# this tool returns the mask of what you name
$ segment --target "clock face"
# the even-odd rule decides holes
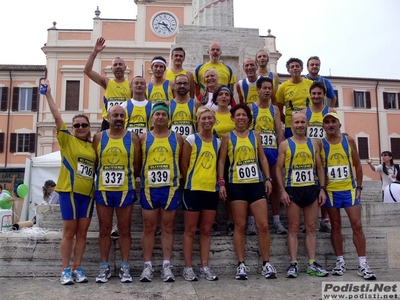
[[[172,14],[164,12],[160,13],[159,13],[153,17],[151,25],[153,32],[157,35],[161,37],[168,37],[172,36],[176,33],[178,24],[176,18]]]

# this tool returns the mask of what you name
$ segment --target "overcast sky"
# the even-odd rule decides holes
[[[261,35],[267,35],[269,28],[276,37],[277,50],[283,54],[278,63],[278,72],[286,74],[285,63],[291,56],[301,58],[304,62],[311,56],[316,55],[320,57],[322,62],[321,73],[323,75],[400,79],[400,0],[394,0],[238,0],[234,0],[235,20],[235,27],[258,28]],[[136,19],[137,9],[133,0],[70,0],[66,1],[42,0],[20,0],[6,1],[2,0],[0,6],[1,15],[0,23],[2,42],[0,48],[0,64],[46,64],[45,56],[40,49],[47,40],[47,29],[56,21],[58,29],[93,29],[94,10],[99,6],[102,18]]]

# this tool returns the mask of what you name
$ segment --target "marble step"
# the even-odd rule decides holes
[[[384,203],[380,202],[362,201],[362,223],[364,227],[383,227],[400,226],[400,205],[393,203]],[[37,226],[41,228],[56,231],[62,231],[62,223],[59,205],[49,205],[47,206],[38,206],[37,211]],[[132,232],[142,232],[142,213],[139,205],[135,203],[132,216]],[[218,209],[217,222],[220,230],[225,232],[226,224],[226,212],[225,205],[221,202]],[[183,209],[178,209],[175,221],[175,232],[184,232],[183,215]],[[98,232],[98,220],[96,210],[95,208],[89,231]],[[342,227],[350,227],[348,218],[344,210],[342,210]],[[282,205],[281,208],[281,219],[283,224],[287,224],[287,217],[285,209]],[[268,210],[270,225],[272,229],[272,218],[270,206]],[[116,217],[114,214],[114,220]]]
[[[40,232],[31,228],[18,232],[0,233],[0,277],[12,277],[41,276],[47,277],[60,276],[61,262],[59,251],[61,232],[44,231]],[[400,228],[369,227],[365,229],[368,261],[373,270],[392,268],[400,268]],[[217,274],[224,275],[234,275],[237,266],[232,237],[226,236],[212,236],[210,255],[210,265]],[[286,242],[286,235],[271,234],[271,255],[270,262],[278,269],[278,276],[284,276],[290,260]],[[100,258],[96,233],[89,231],[83,265],[88,276],[93,280],[98,273]],[[329,234],[317,232],[317,261],[329,270],[333,268],[335,261],[335,257],[331,244]],[[248,236],[246,242],[246,251],[245,260],[250,269],[249,275],[259,274],[262,262],[257,243],[257,236]],[[141,239],[141,233],[132,233],[131,257],[130,262],[132,276],[139,276],[143,266]],[[358,262],[357,255],[352,240],[352,234],[350,229],[346,228],[343,232],[345,255],[348,270],[356,269]],[[182,250],[182,234],[175,234],[175,239],[173,255],[171,263],[174,267],[172,272],[179,277],[184,266]],[[117,275],[120,262],[120,255],[118,239],[112,239],[110,262],[113,276]],[[307,260],[304,245],[305,233],[299,233],[299,252],[298,259],[301,272],[305,272]],[[162,253],[160,243],[160,237],[156,237],[156,244],[153,257],[153,265],[156,271],[159,272],[162,262]],[[196,236],[193,257],[193,266],[198,273],[199,262],[199,236]]]

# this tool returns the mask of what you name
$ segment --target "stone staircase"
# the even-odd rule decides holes
[[[58,205],[38,206],[37,217],[37,226],[46,230],[29,229],[19,232],[0,233],[0,277],[21,276],[59,276],[61,264],[59,249],[62,233],[62,223]],[[369,263],[374,270],[392,268],[400,268],[400,205],[381,203],[380,181],[370,181],[364,183],[362,203],[362,220],[367,241],[367,255]],[[221,232],[221,236],[213,236],[210,253],[210,265],[217,274],[234,274],[236,265],[236,258],[232,241],[232,237],[227,236],[225,232],[225,205],[221,202],[219,207],[218,222]],[[139,276],[143,264],[141,244],[142,218],[140,206],[136,204],[133,211],[132,222],[131,273],[135,276]],[[95,211],[89,231],[83,265],[88,276],[93,277],[97,275],[100,258],[97,241],[98,222]],[[286,235],[279,235],[271,232],[271,262],[277,269],[279,273],[283,273],[286,269],[290,258],[287,250]],[[175,241],[172,262],[174,266],[173,272],[177,275],[181,273],[184,263],[182,250],[183,210],[178,210],[175,223]],[[317,261],[331,270],[335,263],[335,257],[331,244],[329,234],[317,232]],[[342,217],[345,257],[348,269],[355,269],[358,263],[357,255],[352,240],[352,234],[347,217],[343,210]],[[246,263],[251,269],[251,273],[257,273],[260,269],[262,262],[257,243],[257,236],[248,236],[246,242]],[[120,256],[118,239],[113,239],[110,255],[110,263],[116,275],[120,262]],[[299,233],[299,257],[300,271],[305,271],[307,259],[304,244],[305,233]],[[161,268],[162,260],[162,253],[160,243],[160,237],[156,237],[156,246],[154,250],[153,263],[156,270]],[[199,237],[196,235],[193,259],[193,267],[199,266]],[[284,224],[287,223],[285,209],[281,206],[281,218]],[[269,208],[270,220],[272,220],[271,213]]]

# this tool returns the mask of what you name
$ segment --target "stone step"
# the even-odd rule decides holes
[[[400,226],[400,205],[393,203],[387,203],[366,201],[362,201],[362,222],[364,227],[383,227]],[[47,206],[38,206],[37,211],[37,226],[44,229],[48,229],[54,231],[62,231],[62,221],[60,217],[60,205],[49,205]],[[142,213],[139,205],[135,203],[132,216],[132,232],[142,232]],[[226,212],[225,205],[221,202],[218,209],[217,222],[221,231],[225,231],[226,225]],[[175,232],[184,232],[183,215],[183,210],[178,208],[175,220]],[[95,208],[89,231],[98,232],[99,228],[97,214]],[[342,227],[351,227],[345,211],[342,211]],[[287,224],[287,217],[285,208],[281,205],[281,219],[283,224]],[[270,206],[268,210],[270,224],[272,227],[272,218]]]
[[[12,277],[43,276],[48,277],[59,276],[61,267],[59,248],[61,237],[61,232],[39,232],[33,228],[16,232],[0,233],[0,277]],[[400,268],[400,227],[394,228],[383,227],[379,228],[371,227],[365,229],[367,244],[368,261],[373,270],[392,268]],[[217,236],[211,238],[210,265],[217,274],[224,275],[234,275],[236,267],[236,257],[231,236]],[[290,259],[286,242],[286,235],[271,234],[271,255],[270,262],[277,268],[279,277],[284,275]],[[95,277],[98,273],[100,258],[96,233],[89,231],[83,265],[89,277]],[[332,269],[335,264],[335,257],[331,244],[329,234],[317,232],[317,261],[328,269]],[[251,269],[250,275],[259,273],[262,263],[257,242],[257,236],[248,236],[246,242],[246,263]],[[141,233],[133,233],[131,251],[131,275],[139,276],[143,266],[141,239]],[[343,230],[345,257],[348,269],[355,269],[358,264],[357,255],[353,243],[351,230],[347,228]],[[182,234],[175,234],[175,241],[173,255],[171,263],[174,267],[172,272],[179,277],[184,266],[182,250]],[[118,239],[113,239],[110,254],[110,263],[113,275],[116,276],[120,262],[120,255]],[[305,233],[299,233],[299,252],[298,259],[301,271],[305,271],[307,260],[304,245]],[[160,237],[156,237],[156,244],[153,257],[153,266],[158,272],[162,263],[162,253],[160,243]],[[199,264],[199,237],[196,235],[193,257],[193,266],[197,273]]]

